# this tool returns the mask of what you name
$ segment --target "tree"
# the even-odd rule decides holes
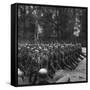
[[[59,42],[63,40],[63,41],[70,40],[75,41],[73,40],[78,40],[79,37],[81,40],[81,37],[86,37],[84,32],[86,32],[85,29],[86,25],[85,27],[86,11],[84,9],[74,8],[57,7],[40,6],[36,6],[30,5],[31,6],[23,5],[19,5],[18,10],[18,34],[20,39],[25,40],[23,39],[28,40],[32,41],[30,40],[32,40],[36,42],[36,41],[40,41],[40,40],[44,41],[48,41],[52,39],[55,40],[59,41]]]

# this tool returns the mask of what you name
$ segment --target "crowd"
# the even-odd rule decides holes
[[[20,44],[19,42],[18,47],[18,68],[24,72],[24,76],[30,77],[29,78],[30,85],[31,84],[38,84],[42,82],[40,81],[44,81],[44,83],[47,82],[45,83],[50,83],[49,81],[53,80],[53,76],[57,70],[63,69],[68,70],[74,70],[82,59],[83,59],[84,54],[82,52],[81,48],[81,44],[64,43],[62,44],[57,42],[55,43],[49,43],[45,44],[42,43],[38,44],[40,43],[34,44],[28,43]],[[42,77],[39,72],[40,68],[41,69],[44,68],[47,70],[47,74],[43,77],[45,78],[40,78]],[[24,81],[24,78],[23,79]],[[53,81],[52,82],[53,84]]]

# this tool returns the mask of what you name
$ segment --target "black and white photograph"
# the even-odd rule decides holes
[[[71,83],[76,83],[87,82],[87,47],[88,49],[87,43],[88,45],[87,38],[87,8],[85,7],[65,6],[44,5],[34,4],[17,4],[17,24],[16,22],[17,30],[17,61],[16,66],[18,85],[43,85]]]

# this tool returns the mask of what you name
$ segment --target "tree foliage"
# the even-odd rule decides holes
[[[41,6],[27,5],[29,6],[25,5],[19,5],[18,8],[18,35],[20,40],[24,40],[37,41],[49,41],[54,40],[59,41],[59,42],[63,40],[63,41],[68,40],[66,41],[71,40],[78,40],[84,38],[82,39],[86,40],[86,9],[75,8],[71,8],[67,7],[68,8],[63,7],[59,7],[45,6]]]

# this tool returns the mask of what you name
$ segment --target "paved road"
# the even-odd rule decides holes
[[[79,64],[76,69],[72,71],[68,71],[62,70],[57,71],[54,77],[54,78],[56,81],[56,83],[65,82],[69,82],[82,81],[86,81],[86,58],[83,58],[83,59]],[[82,51],[86,56],[86,48],[85,49],[83,46]]]

